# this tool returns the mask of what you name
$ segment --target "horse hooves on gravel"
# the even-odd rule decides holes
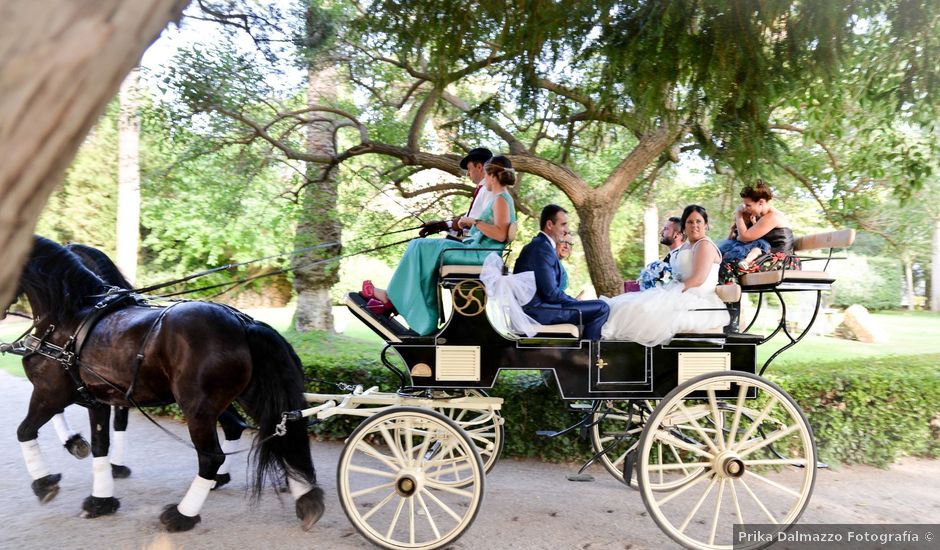
[[[57,494],[59,490],[58,482],[61,480],[61,474],[50,474],[32,482],[31,486],[34,493],[39,499],[41,504],[45,504],[53,499]]]
[[[83,502],[82,507],[83,511],[81,515],[85,518],[93,518],[105,515],[109,515],[114,513],[120,508],[120,501],[114,497],[103,497],[87,496]]]
[[[171,504],[165,507],[160,517],[160,522],[168,532],[181,532],[190,530],[201,521],[201,516],[197,515],[193,517],[183,515],[178,510],[177,505]]]
[[[323,490],[319,487],[315,487],[300,497],[296,502],[296,513],[298,518],[302,520],[302,528],[306,531],[310,530],[319,520],[325,511]]]
[[[111,464],[112,472],[112,477],[116,479],[124,479],[130,477],[131,473],[131,469],[123,465],[119,465]]]
[[[231,475],[227,473],[225,474],[216,474],[215,478],[215,484],[211,490],[215,490],[227,484],[231,481]]]
[[[90,446],[87,440],[84,439],[82,435],[76,433],[69,437],[64,446],[68,452],[78,459],[84,459],[90,455]]]

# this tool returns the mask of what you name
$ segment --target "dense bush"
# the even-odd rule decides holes
[[[900,263],[895,259],[883,257],[868,257],[853,255],[846,259],[832,262],[827,270],[835,276],[838,281],[833,285],[832,298],[832,305],[839,307],[847,307],[854,304],[859,304],[870,310],[894,309],[900,307],[903,283]],[[817,261],[804,266],[804,269],[822,269]]]

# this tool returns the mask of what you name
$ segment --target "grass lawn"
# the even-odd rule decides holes
[[[771,367],[780,364],[807,364],[819,362],[829,363],[842,360],[853,360],[891,356],[912,356],[934,354],[940,354],[940,314],[925,312],[886,312],[872,314],[873,319],[883,328],[888,340],[884,343],[871,344],[825,336],[808,336],[775,359]],[[782,334],[758,348],[758,359],[761,364],[777,349],[788,341]]]

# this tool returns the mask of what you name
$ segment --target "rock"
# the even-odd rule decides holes
[[[883,343],[887,341],[887,336],[884,330],[871,316],[865,307],[855,304],[846,309],[844,317],[842,322],[837,329],[837,334],[841,337],[849,339],[853,339],[867,343]]]

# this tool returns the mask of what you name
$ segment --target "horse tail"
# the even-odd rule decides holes
[[[251,380],[245,392],[239,397],[239,401],[258,423],[259,431],[252,453],[252,459],[255,464],[255,477],[252,484],[252,498],[257,501],[267,478],[284,483],[288,475],[295,480],[316,488],[316,475],[311,456],[305,421],[288,421],[286,435],[271,437],[281,420],[282,413],[305,408],[302,364],[291,346],[283,337],[267,324],[257,321],[247,324],[247,338],[253,366]]]

